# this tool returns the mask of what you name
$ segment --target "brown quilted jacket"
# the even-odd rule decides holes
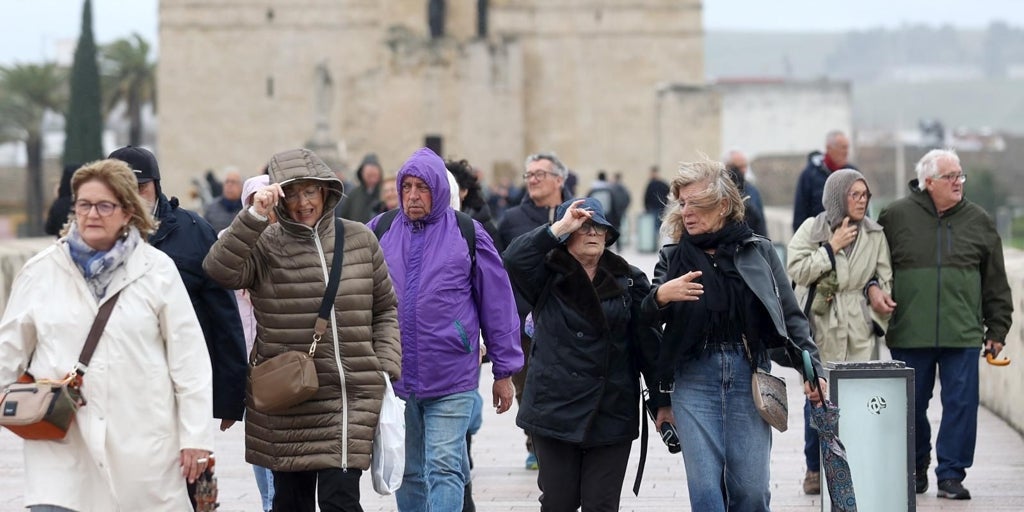
[[[319,378],[319,390],[313,398],[282,413],[268,415],[252,409],[250,395],[246,415],[246,461],[279,471],[300,471],[333,468],[369,469],[373,433],[378,420],[384,388],[383,370],[394,380],[400,377],[401,351],[395,297],[383,255],[373,233],[362,224],[345,220],[343,225],[345,236],[344,258],[332,325],[316,348],[314,359]],[[254,357],[259,361],[289,350],[309,350],[314,325],[321,303],[334,250],[335,227],[333,212],[342,195],[342,184],[316,155],[305,149],[283,152],[273,156],[269,168],[271,182],[284,184],[301,178],[321,181],[327,191],[323,215],[314,229],[289,220],[282,200],[277,209],[279,224],[270,225],[243,209],[211,250],[203,264],[208,275],[227,288],[250,290],[257,323]]]

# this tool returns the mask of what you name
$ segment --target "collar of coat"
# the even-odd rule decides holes
[[[810,234],[810,242],[822,243],[829,241],[832,235],[832,231],[825,217],[825,211],[815,217]],[[882,231],[882,226],[869,217],[865,216],[860,222],[866,232]]]
[[[547,253],[546,260],[547,267],[557,274],[551,287],[551,293],[572,309],[576,311],[591,325],[606,326],[606,321],[601,304],[602,300],[620,296],[626,292],[619,283],[618,277],[629,276],[630,268],[624,259],[606,249],[598,262],[598,266],[593,283],[579,261],[569,253],[563,245]]]

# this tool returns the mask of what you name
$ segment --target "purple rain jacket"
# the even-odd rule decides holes
[[[400,193],[399,212],[380,241],[398,300],[398,315],[402,347],[402,378],[394,384],[396,394],[405,399],[413,394],[420,399],[428,399],[476,389],[479,384],[480,358],[479,335],[482,331],[495,380],[509,377],[520,370],[524,364],[519,332],[519,319],[509,278],[491,238],[479,222],[474,222],[476,230],[476,270],[472,276],[468,243],[461,235],[455,213],[449,204],[450,190],[444,163],[431,149],[423,148],[413,154],[403,165],[397,176],[398,190],[406,176],[415,176],[423,180],[431,190],[431,212],[423,219],[413,222],[405,214]],[[369,228],[374,229],[380,216],[369,221]]]

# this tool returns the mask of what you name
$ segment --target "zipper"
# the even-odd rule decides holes
[[[335,358],[336,365],[338,369],[341,389],[342,407],[342,469],[347,471],[348,465],[348,415],[349,409],[347,398],[346,380],[340,354],[340,346],[336,321],[336,316],[332,307],[330,320]],[[312,237],[317,248],[320,259],[326,285],[329,278],[329,273],[323,247],[317,234],[316,228],[314,226]],[[339,232],[335,231],[335,236],[339,236]]]
[[[935,323],[935,330],[934,347],[938,349],[941,329],[940,325],[941,317],[940,310],[941,312],[942,260],[942,219],[940,218],[937,225],[936,256],[937,283],[936,296]]]

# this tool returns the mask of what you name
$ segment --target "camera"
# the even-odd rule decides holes
[[[670,422],[664,422],[660,430],[662,440],[666,445],[670,453],[679,453],[681,449],[679,438],[675,428]]]

